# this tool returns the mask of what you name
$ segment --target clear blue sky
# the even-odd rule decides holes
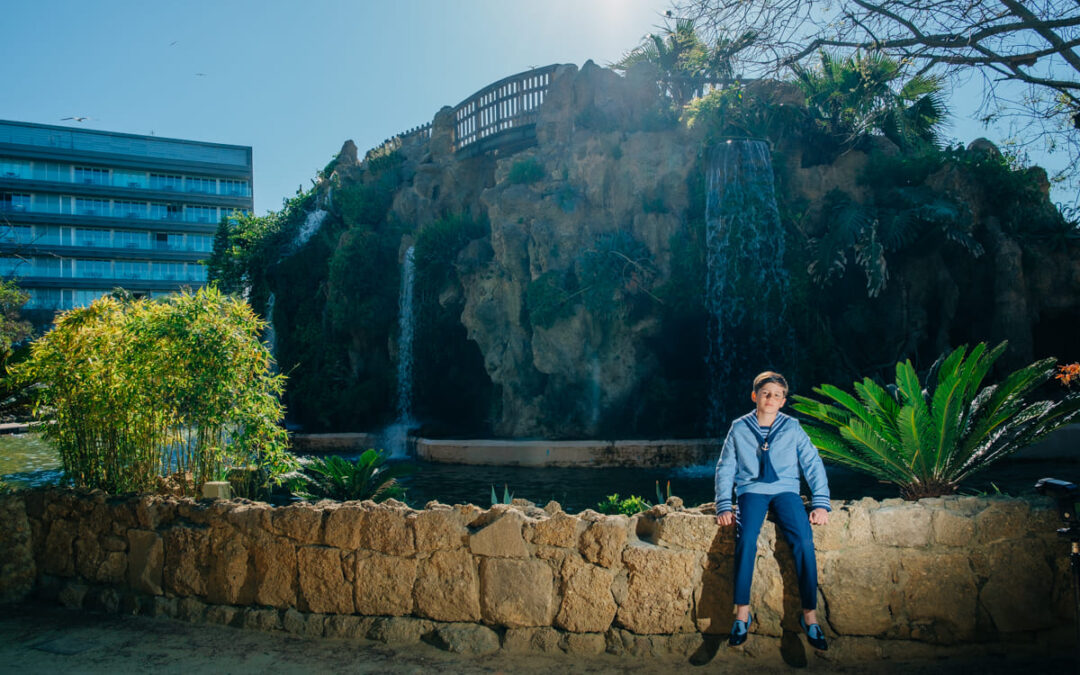
[[[669,0],[311,0],[301,1],[5,0],[0,25],[0,119],[56,124],[69,115],[90,117],[81,127],[253,146],[255,212],[275,210],[303,184],[304,188],[347,139],[353,139],[362,153],[392,134],[429,121],[442,105],[453,105],[489,83],[533,66],[593,60],[602,65],[615,61],[660,24]],[[964,142],[993,133],[958,118],[947,134]]]

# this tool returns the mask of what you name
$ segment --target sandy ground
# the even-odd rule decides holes
[[[604,674],[627,673],[784,673],[798,670],[868,674],[889,673],[941,674],[950,673],[1076,673],[1073,660],[1006,653],[986,654],[975,659],[877,663],[845,668],[813,656],[804,668],[792,668],[779,659],[725,659],[724,647],[711,659],[700,665],[667,659],[602,656],[586,658],[566,655],[498,654],[480,657],[451,654],[426,644],[392,647],[376,642],[302,638],[280,633],[267,633],[206,624],[191,624],[169,619],[107,615],[33,604],[8,607],[0,621],[0,672],[25,674],[38,673],[237,673],[392,673],[439,673]]]

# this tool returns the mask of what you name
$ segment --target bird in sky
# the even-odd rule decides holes
[[[72,120],[79,123],[92,119],[85,116],[71,116],[69,117],[61,118],[61,122],[62,121]]]
[[[194,75],[198,77],[204,77],[208,75],[206,73],[198,72]]]
[[[171,42],[170,42],[169,46],[175,46],[179,42],[175,40]]]

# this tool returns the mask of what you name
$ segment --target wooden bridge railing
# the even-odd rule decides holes
[[[558,63],[513,75],[491,84],[472,95],[454,108],[454,150],[460,155],[469,156],[496,149],[519,149],[535,142],[535,128],[537,109],[543,103]],[[432,124],[428,123],[410,130],[394,135],[366,153],[365,160],[391,151],[414,139],[425,140],[431,137]]]
[[[477,154],[494,149],[529,144],[535,139],[535,127],[537,110],[543,101],[557,65],[549,65],[513,75],[496,82],[478,91],[454,108],[455,133],[454,140],[455,151],[459,153]]]

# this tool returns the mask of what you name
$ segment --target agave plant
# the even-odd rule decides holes
[[[328,498],[342,501],[351,500],[366,500],[383,501],[390,498],[404,499],[405,489],[397,483],[397,478],[415,471],[414,465],[403,463],[387,464],[387,457],[382,450],[369,449],[353,462],[336,455],[308,460],[302,468],[304,480],[302,484],[293,483],[293,493],[306,498]]]
[[[813,420],[804,427],[823,457],[897,485],[906,500],[954,493],[962,480],[993,462],[1044,437],[1080,416],[1080,391],[1056,400],[1030,400],[1032,393],[1055,374],[1054,359],[1043,359],[1009,374],[1000,384],[981,385],[1007,344],[1003,342],[991,350],[982,342],[969,351],[965,345],[938,359],[927,376],[924,389],[910,360],[896,364],[896,384],[883,387],[868,378],[854,384],[854,395],[827,384],[813,390],[828,402],[795,395],[793,408]]]

